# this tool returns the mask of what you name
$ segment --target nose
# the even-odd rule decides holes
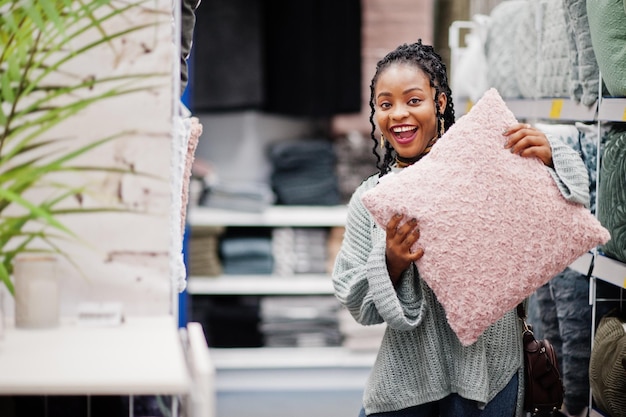
[[[397,104],[389,114],[389,118],[392,120],[400,120],[404,118],[408,117],[409,112],[405,106],[398,105]]]

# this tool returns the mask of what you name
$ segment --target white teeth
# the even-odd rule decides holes
[[[405,126],[401,126],[403,127],[398,127],[393,129],[394,134],[395,133],[399,133],[414,130],[415,128],[416,127]]]

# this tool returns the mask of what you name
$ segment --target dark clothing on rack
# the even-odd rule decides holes
[[[233,110],[246,108],[251,109],[259,108],[263,102],[263,67],[262,2],[255,0],[213,0],[203,2],[196,12],[196,29],[194,35],[194,57],[193,61],[194,83],[194,111],[216,111]]]
[[[191,51],[194,30],[196,18],[195,17],[195,11],[200,4],[200,0],[181,0],[181,58],[180,64],[181,80],[181,95],[182,95],[188,83],[189,75],[187,59],[188,59]]]
[[[341,113],[360,112],[362,103],[361,96],[361,6],[359,0],[307,0],[303,1],[281,0],[266,1],[266,97],[264,109],[269,112],[300,116],[323,117]]]
[[[271,177],[271,184],[276,195],[278,204],[293,205],[334,205],[339,204],[341,200],[338,182],[335,170],[335,158],[334,149],[330,140],[318,139],[283,141],[273,145],[270,150],[270,159],[273,169]]]
[[[323,117],[341,113],[361,112],[361,8],[359,0],[346,0],[339,2],[328,0],[302,0],[297,2],[284,0],[215,0],[198,7],[194,46],[194,111],[222,111],[251,109],[294,116]]]

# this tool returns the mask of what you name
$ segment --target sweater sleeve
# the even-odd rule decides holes
[[[584,205],[586,207],[590,207],[589,181],[589,177],[587,169],[579,154],[572,148],[557,138],[547,134],[552,150],[553,168],[548,168],[551,174],[565,199],[571,202]]]
[[[358,323],[368,325],[386,322],[388,326],[400,330],[410,330],[419,325],[424,314],[424,303],[422,303],[422,293],[416,268],[413,266],[405,271],[397,288],[393,286],[387,270],[385,256],[385,231],[377,226],[361,200],[361,194],[375,183],[375,178],[363,183],[353,195],[348,206],[348,214],[343,241],[335,262],[333,274],[333,283],[336,297],[348,310]]]

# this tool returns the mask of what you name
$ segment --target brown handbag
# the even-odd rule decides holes
[[[558,364],[558,360],[553,347],[547,339],[537,340],[532,331],[532,326],[527,324],[524,306],[521,302],[517,307],[517,312],[523,324],[523,330],[522,335],[524,355],[525,389],[524,410],[535,416],[547,416],[552,415],[554,411],[560,409],[563,402],[564,390]]]

